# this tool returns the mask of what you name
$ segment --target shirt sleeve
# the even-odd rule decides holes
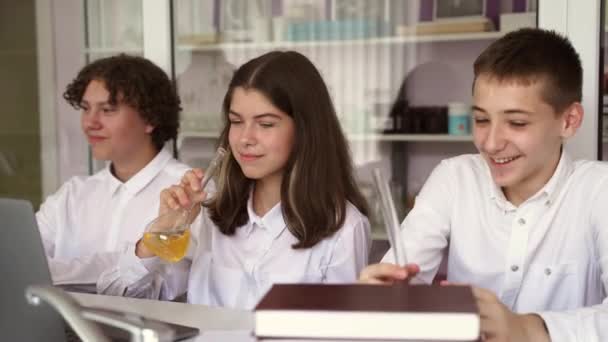
[[[74,196],[70,190],[74,187],[75,178],[73,178],[62,185],[58,191],[47,198],[42,204],[39,210],[36,214],[36,219],[46,255],[49,260],[55,256],[56,241],[59,227],[65,226],[68,223],[66,222],[70,196]]]
[[[69,238],[65,235],[66,227],[70,226],[73,214],[76,209],[70,204],[78,201],[77,197],[78,191],[83,181],[80,177],[73,177],[61,186],[59,190],[45,200],[36,214],[36,218],[52,278],[53,284],[58,285],[71,285],[96,284],[100,271],[117,264],[120,258],[120,252],[103,252],[66,259],[57,256],[57,240]]]
[[[551,341],[556,342],[564,341],[573,342],[599,342],[608,341],[608,301],[604,300],[603,304],[590,307],[573,310],[558,312],[543,312],[539,313],[546,325],[550,335]]]
[[[187,292],[190,269],[195,252],[198,248],[199,233],[202,225],[201,213],[191,226],[198,228],[191,231],[190,243],[186,255],[181,261],[174,263],[163,262],[159,257],[139,258],[135,253],[135,245],[130,246],[120,256],[118,262],[103,271],[97,280],[97,293],[102,294],[152,299],[171,300]]]
[[[135,245],[128,248],[120,257],[118,262],[102,272],[97,281],[97,293],[102,294],[140,298],[170,300],[186,292],[188,275],[191,261],[185,258],[179,262],[172,264],[166,264],[157,257],[145,258],[139,258],[135,253]]]
[[[336,283],[355,282],[359,273],[367,264],[368,257],[371,244],[371,232],[369,220],[362,215],[351,223],[347,224],[341,228],[340,234],[332,248],[331,254],[325,275],[325,282],[332,283]]]
[[[450,166],[449,161],[442,161],[432,172],[416,198],[414,206],[401,224],[401,237],[405,252],[407,262],[417,264],[420,268],[420,273],[413,279],[413,283],[431,283],[437,272],[443,256],[443,252],[448,244],[450,229],[450,219],[452,196],[453,173]],[[392,247],[383,258],[382,262],[395,263]]]
[[[74,177],[63,184],[59,190],[44,201],[36,215],[36,219],[44,248],[53,282],[56,285],[85,284],[95,284],[99,275],[99,271],[117,263],[120,253],[100,253],[79,257],[80,258],[62,259],[58,258],[56,253],[57,239],[66,238],[62,233],[62,228],[69,226],[70,222],[69,215],[74,209],[70,207],[70,203],[74,201],[79,183],[83,181],[79,177]]]
[[[120,252],[110,252],[106,253],[97,253],[92,255],[64,260],[57,258],[48,258],[48,263],[54,286],[55,285],[86,284],[94,284],[98,281],[99,270],[103,270],[116,264],[120,258]]]
[[[608,292],[608,212],[605,207],[608,202],[608,177],[601,184],[594,185],[595,191],[595,196],[590,196],[590,201],[593,205],[590,221],[595,233],[596,248],[599,258],[598,262],[600,266],[604,297],[603,302],[594,306],[573,310],[557,312],[542,312],[538,314],[544,319],[552,341],[560,341],[593,342],[608,341],[608,298],[606,295]]]

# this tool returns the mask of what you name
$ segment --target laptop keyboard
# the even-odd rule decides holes
[[[65,330],[64,328],[66,338],[66,342],[82,342],[82,341],[76,333],[71,327],[66,324],[65,325]]]
[[[105,336],[116,342],[128,342],[131,337],[127,331],[119,328],[110,326],[109,325],[99,324]],[[172,328],[175,333],[175,341],[179,341],[185,339],[198,335],[199,331],[198,329],[176,324],[166,323]],[[68,324],[64,322],[64,330],[67,342],[82,342],[82,341],[77,334]]]

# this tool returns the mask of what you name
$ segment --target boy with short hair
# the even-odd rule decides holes
[[[392,264],[391,252],[386,255],[383,263],[369,266],[361,272],[360,281],[370,283],[390,283],[396,280],[413,278],[417,282],[430,283],[437,272],[444,249],[449,246],[447,284],[471,283],[480,309],[482,337],[487,340],[514,341],[608,341],[608,212],[608,164],[592,161],[572,161],[563,148],[563,142],[575,134],[583,118],[583,109],[581,105],[582,69],[578,55],[567,39],[553,32],[537,29],[522,29],[506,35],[489,46],[475,61],[473,92],[473,137],[479,154],[461,156],[442,161],[433,171],[416,200],[416,204],[402,224],[404,242],[408,261],[414,263],[403,267]]]

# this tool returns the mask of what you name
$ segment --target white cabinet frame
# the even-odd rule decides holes
[[[63,132],[66,114],[58,114],[68,110],[61,96],[66,80],[73,78],[76,72],[84,63],[84,41],[75,43],[84,34],[83,21],[83,14],[71,13],[63,14],[66,8],[81,8],[81,3],[62,0],[36,0],[37,19],[40,113],[40,124],[43,197],[55,191],[70,173],[66,168],[66,156],[70,156],[69,160],[80,160],[86,157],[84,151],[75,144],[62,143]],[[567,149],[576,158],[597,159],[599,148],[599,123],[600,39],[604,29],[600,27],[600,0],[539,0],[538,9],[539,27],[553,29],[566,35],[580,54],[584,70],[583,95],[583,105],[585,112],[583,124],[576,137],[567,143]],[[141,0],[143,12],[144,55],[158,65],[170,75],[172,74],[171,17],[171,0]]]
[[[585,114],[582,125],[575,137],[566,143],[566,148],[573,157],[594,160],[598,159],[600,139],[599,128],[599,106],[600,96],[599,92],[600,70],[600,41],[602,37],[604,28],[600,27],[601,19],[601,0],[539,0],[538,11],[539,18],[538,27],[554,30],[563,34],[568,37],[580,56],[583,68],[583,96],[582,103]]]

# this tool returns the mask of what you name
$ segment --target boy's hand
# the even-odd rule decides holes
[[[391,263],[380,263],[367,266],[360,272],[359,283],[370,284],[392,284],[396,281],[402,281],[406,280],[408,281],[417,274],[419,273],[420,269],[418,265],[414,264],[408,264],[402,267]]]
[[[499,300],[495,294],[490,291],[477,287],[473,287],[473,293],[477,301],[479,307],[481,319],[481,332],[485,341],[506,342],[526,341],[535,342],[550,341],[549,335],[544,326],[544,322],[540,316],[533,314],[517,314],[512,312]]]
[[[497,297],[494,293],[488,290],[476,287],[472,287],[473,294],[476,300],[479,309],[481,321],[481,335],[483,341],[498,342],[550,342],[550,338],[543,321],[537,314],[516,314],[509,310]],[[440,285],[464,285],[443,281]]]

